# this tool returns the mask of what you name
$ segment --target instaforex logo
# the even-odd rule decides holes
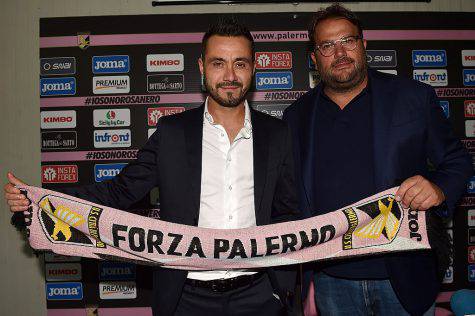
[[[129,56],[125,55],[110,55],[106,56],[93,56],[92,61],[92,72],[95,74],[120,73],[128,73],[130,68]]]
[[[67,95],[74,95],[76,92],[76,79],[73,77],[64,77],[60,78],[40,78],[40,96],[46,96]]]
[[[118,163],[116,164],[96,164],[94,167],[95,180],[96,182],[100,182],[111,179],[121,172],[120,171],[128,164],[126,163]]]
[[[260,72],[256,73],[255,77],[256,83],[256,90],[264,90],[287,89],[292,89],[293,85],[293,81],[292,72]]]
[[[447,56],[445,50],[412,50],[412,61],[414,67],[447,67]]]
[[[417,70],[413,70],[413,79],[416,80],[420,81],[429,85],[438,87],[441,86],[447,86],[448,84],[448,79],[447,70],[443,69],[422,69],[418,70],[416,69]]]
[[[83,300],[83,292],[82,283],[78,282],[63,282],[59,283],[46,283],[47,300]]]
[[[131,147],[131,131],[128,129],[124,129],[120,130],[119,129],[115,130],[94,130],[94,148],[103,148],[124,147]]]

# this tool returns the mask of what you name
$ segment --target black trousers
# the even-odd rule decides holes
[[[285,309],[277,295],[273,293],[273,289],[269,280],[268,276],[265,272],[262,276],[255,280],[251,284],[225,292],[214,292],[210,289],[195,287],[185,283],[183,291],[174,316],[192,316],[217,315],[240,316],[260,315],[273,316],[280,316],[285,314]]]

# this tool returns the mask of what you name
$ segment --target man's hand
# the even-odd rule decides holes
[[[396,193],[396,201],[402,201],[403,207],[409,207],[414,210],[425,211],[432,207],[440,205],[445,200],[445,196],[441,189],[436,185],[418,174],[405,180],[401,185]]]
[[[8,183],[4,187],[4,195],[5,199],[10,207],[10,211],[13,212],[25,211],[28,209],[29,201],[20,191],[15,185],[27,185],[12,174],[12,173],[8,172],[7,175]]]

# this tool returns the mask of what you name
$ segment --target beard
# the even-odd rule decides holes
[[[209,93],[211,98],[217,102],[220,105],[224,107],[236,107],[244,101],[246,94],[249,89],[249,86],[246,87],[241,83],[237,81],[220,82],[213,87],[207,80],[204,75],[204,81],[206,88]],[[233,95],[233,92],[227,92],[224,97],[219,94],[218,91],[220,88],[224,88],[227,87],[240,87],[241,90],[238,96]]]
[[[325,70],[319,65],[318,69],[322,69],[321,73],[321,79],[325,84],[329,88],[334,91],[341,93],[351,91],[364,81],[367,73],[367,66],[365,58],[366,54],[361,54],[356,60],[351,58],[347,56],[344,56],[332,62],[332,64]],[[335,67],[342,62],[350,62],[354,67],[350,70],[341,71],[337,73],[333,71],[335,71]]]

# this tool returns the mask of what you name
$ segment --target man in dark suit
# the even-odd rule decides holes
[[[304,216],[314,216],[342,207],[390,187],[401,185],[395,198],[413,210],[426,211],[431,215],[449,218],[472,172],[470,158],[454,135],[436,99],[435,92],[430,86],[400,77],[369,70],[366,64],[366,46],[359,20],[352,12],[337,4],[316,13],[308,34],[313,48],[311,56],[321,76],[321,83],[292,104],[284,113],[284,120],[288,122],[291,129],[296,167],[296,181],[299,192],[299,207]],[[441,279],[434,253],[417,252],[338,261],[311,267],[315,272],[315,296],[318,309],[324,315],[417,315],[434,313],[434,303]]]
[[[203,38],[203,52],[198,64],[209,94],[205,103],[200,107],[176,115],[164,117],[159,120],[156,131],[138,154],[138,159],[125,167],[120,174],[110,181],[88,186],[62,190],[63,192],[105,205],[125,209],[142,198],[154,187],[159,187],[161,220],[170,222],[210,228],[241,228],[294,219],[298,216],[289,131],[285,123],[251,109],[244,97],[251,86],[254,71],[254,41],[249,31],[234,20],[223,20],[210,28]],[[153,303],[154,315],[281,315],[294,290],[296,272],[293,267],[280,269],[207,271],[195,272],[158,268],[153,273],[154,298]],[[9,182],[5,187],[5,194],[12,211],[24,211],[26,203],[14,186],[22,183],[9,173]]]

